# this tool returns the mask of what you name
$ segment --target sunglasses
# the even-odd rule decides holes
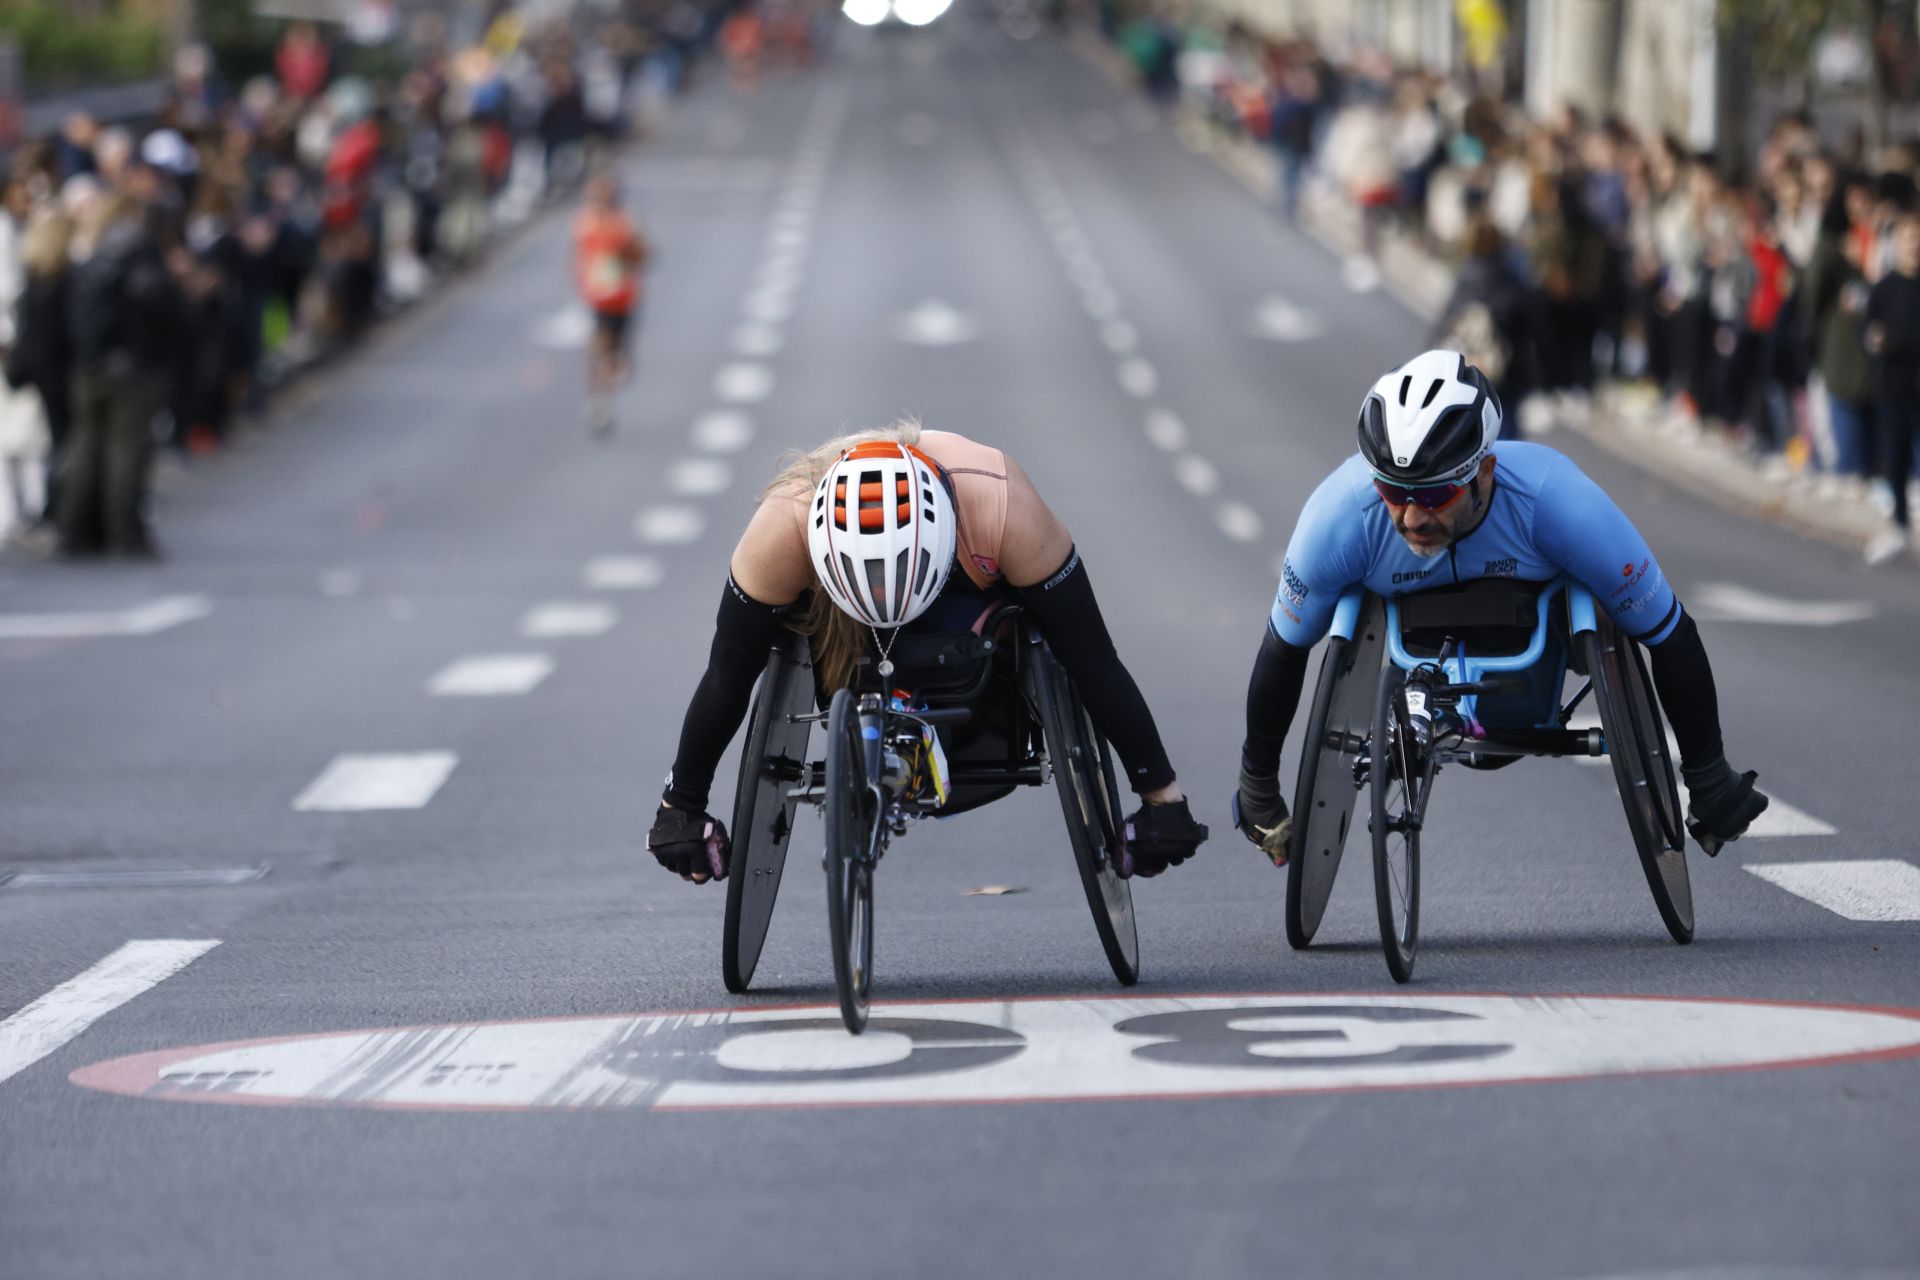
[[[1429,511],[1436,512],[1448,507],[1466,492],[1467,486],[1463,484],[1449,484],[1414,487],[1398,486],[1376,478],[1373,483],[1376,490],[1385,502],[1396,507],[1414,503]]]

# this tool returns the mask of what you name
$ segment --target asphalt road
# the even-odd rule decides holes
[[[612,442],[585,436],[563,217],[552,217],[319,381],[273,430],[167,481],[156,516],[167,560],[140,568],[6,561],[0,572],[0,1143],[0,1273],[8,1277],[910,1275],[1920,1276],[1920,1032],[1909,1019],[1802,1006],[1920,1007],[1912,644],[1920,581],[1723,512],[1556,436],[1638,520],[1701,624],[1715,662],[1732,758],[1784,801],[1764,835],[1693,864],[1699,940],[1674,947],[1649,902],[1608,770],[1555,761],[1444,781],[1428,842],[1420,982],[1395,991],[1382,964],[1358,839],[1315,949],[1292,953],[1281,934],[1283,879],[1228,829],[1246,679],[1293,514],[1342,455],[1364,387],[1423,343],[1423,327],[1384,296],[1347,291],[1335,259],[1286,230],[1159,119],[1057,43],[1013,41],[962,13],[923,33],[847,31],[828,66],[740,99],[709,83],[623,171],[658,249],[639,364]],[[1118,643],[1215,838],[1192,863],[1137,890],[1144,978],[1121,1007],[1087,917],[1052,795],[1032,791],[902,840],[880,875],[878,999],[917,1005],[861,1041],[794,1028],[715,1046],[721,1019],[673,1013],[831,1004],[821,884],[796,852],[753,996],[728,998],[718,972],[722,893],[661,874],[641,846],[737,534],[780,450],[904,413],[1007,447],[1077,535]],[[526,692],[435,697],[429,683],[463,657],[521,655],[480,674]],[[1012,1058],[943,1067],[959,1025],[992,1027]],[[232,871],[235,884],[128,883],[125,872]],[[443,1025],[467,1032],[312,1042],[332,1033]],[[1447,1042],[1453,1067],[1394,1067],[1415,1045]],[[1236,1022],[1186,998],[1212,993],[1259,1009]],[[395,753],[357,786],[337,758]],[[291,1043],[209,1058],[194,1046],[269,1039]],[[674,1061],[715,1088],[663,1091]],[[1831,605],[1813,626],[1780,601]]]

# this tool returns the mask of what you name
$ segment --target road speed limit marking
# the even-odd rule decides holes
[[[876,1004],[866,1036],[848,1036],[831,1009],[764,1007],[368,1030],[170,1049],[99,1063],[72,1073],[73,1082],[90,1088],[172,1101],[387,1108],[517,1110],[638,1107],[659,1110],[1141,1099],[1481,1085],[1662,1073],[1795,1067],[1920,1055],[1920,1012],[1821,1005],[1607,996],[1375,995],[1239,995]]]

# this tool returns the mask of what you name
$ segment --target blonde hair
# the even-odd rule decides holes
[[[45,279],[57,276],[66,270],[74,223],[66,214],[56,209],[47,209],[36,214],[29,222],[21,238],[19,255],[22,266],[29,277]]]
[[[817,680],[828,693],[851,684],[866,638],[859,623],[833,603],[824,590],[814,589],[804,616],[789,624],[794,631],[808,637]],[[889,440],[910,446],[918,444],[923,428],[917,419],[905,417],[883,428],[853,432],[830,440],[813,449],[783,454],[778,472],[762,492],[761,499],[784,497],[807,503],[833,463],[848,450],[861,443]]]

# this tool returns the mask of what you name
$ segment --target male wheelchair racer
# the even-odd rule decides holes
[[[1672,938],[1683,944],[1693,937],[1693,908],[1684,848],[1683,811],[1665,730],[1639,646],[1616,629],[1585,587],[1563,575],[1545,583],[1489,578],[1386,600],[1357,588],[1341,597],[1322,663],[1299,766],[1285,911],[1288,941],[1296,948],[1308,947],[1323,917],[1361,789],[1368,791],[1376,905],[1386,964],[1397,982],[1411,980],[1418,937],[1421,836],[1436,775],[1446,763],[1493,769],[1525,756],[1608,756],[1650,891]],[[1588,697],[1598,706],[1599,730],[1567,727]],[[1562,695],[1569,671],[1586,680],[1570,697]]]
[[[830,933],[838,998],[846,1027],[857,1034],[866,1026],[873,954],[875,869],[910,820],[951,816],[1052,778],[1059,793],[1069,839],[1100,940],[1117,980],[1131,986],[1138,979],[1138,945],[1129,881],[1124,876],[1123,810],[1108,745],[1096,729],[1072,683],[1017,602],[1000,604],[971,632],[902,632],[887,658],[892,668],[883,680],[871,655],[862,660],[854,685],[822,698],[804,637],[786,632],[775,646],[756,689],[741,757],[733,820],[733,858],[725,914],[722,975],[730,992],[745,992],[757,967],[801,804],[812,805],[823,815]],[[825,740],[815,751],[815,724],[825,724]]]

